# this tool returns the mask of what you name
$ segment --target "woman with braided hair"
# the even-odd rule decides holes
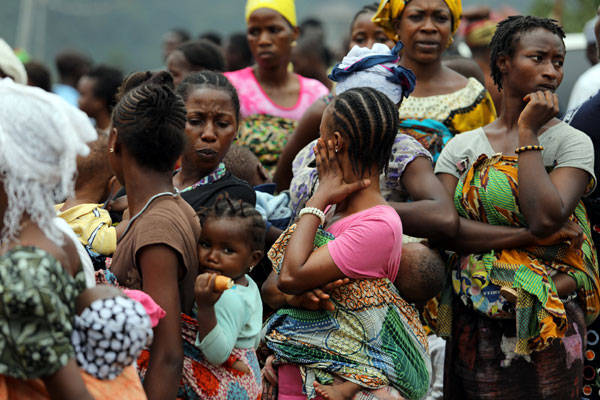
[[[289,228],[274,245],[268,254],[278,275],[277,286],[294,303],[292,297],[334,282],[350,283],[332,290],[329,297],[334,306],[327,310],[310,311],[286,306],[278,310],[267,323],[264,329],[266,346],[273,351],[278,369],[279,395],[286,399],[313,398],[317,395],[332,399],[350,399],[363,390],[365,396],[384,396],[379,398],[422,398],[428,390],[431,370],[427,347],[427,339],[416,310],[403,300],[393,283],[397,281],[402,249],[402,224],[396,211],[388,205],[381,193],[379,183],[380,175],[387,167],[399,122],[396,105],[385,95],[372,88],[359,87],[348,90],[337,96],[325,111],[320,129],[321,135],[315,150],[320,182],[319,187],[300,212],[298,223]],[[374,395],[371,390],[383,389]]]
[[[185,125],[186,143],[181,159],[181,168],[177,170],[173,176],[173,185],[180,190],[182,197],[197,211],[204,207],[212,206],[219,195],[226,193],[232,199],[239,199],[254,206],[256,202],[256,194],[249,184],[228,172],[222,162],[238,132],[240,109],[240,103],[236,90],[226,77],[219,72],[203,71],[189,74],[177,88],[177,93],[184,100],[187,113],[187,120]]]
[[[172,173],[176,161],[184,148],[186,115],[184,103],[173,91],[172,79],[167,72],[160,72],[166,75],[160,84],[151,82],[135,87],[123,95],[113,111],[112,124],[109,140],[109,162],[119,182],[126,187],[128,207],[131,217],[114,254],[111,269],[120,284],[128,288],[142,290],[148,294],[166,311],[166,315],[154,330],[154,340],[148,352],[144,352],[138,361],[144,380],[144,388],[149,399],[171,399],[176,397],[180,383],[184,358],[184,347],[182,339],[182,318],[192,314],[194,282],[197,274],[198,262],[196,246],[200,231],[200,226],[194,211],[181,197],[173,186]]]

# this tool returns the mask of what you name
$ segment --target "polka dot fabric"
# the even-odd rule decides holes
[[[86,372],[99,379],[115,379],[127,366],[132,365],[139,355],[144,347],[149,346],[153,338],[153,333],[150,320],[141,304],[127,297],[115,297],[93,301],[81,314],[75,317],[75,326],[72,335],[72,343],[75,350],[77,362]]]

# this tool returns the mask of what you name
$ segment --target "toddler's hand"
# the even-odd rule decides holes
[[[218,301],[222,294],[222,292],[215,292],[214,290],[215,280],[218,275],[213,273],[205,273],[198,275],[195,282],[194,291],[196,302],[199,308],[207,306],[212,306]]]

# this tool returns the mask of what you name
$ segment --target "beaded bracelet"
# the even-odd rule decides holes
[[[525,151],[534,150],[540,151],[544,150],[544,147],[539,145],[530,145],[526,146],[523,146],[516,149],[515,148],[515,153],[518,154]]]
[[[311,214],[317,216],[320,220],[322,225],[326,224],[325,223],[325,215],[323,211],[317,208],[313,207],[304,207],[299,213],[299,218],[306,214]]]

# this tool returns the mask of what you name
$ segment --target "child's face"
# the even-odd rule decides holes
[[[239,219],[229,218],[213,218],[206,219],[202,226],[202,230],[199,242],[199,258],[200,270],[203,272],[212,272],[226,276],[235,280],[247,273],[250,267],[255,265],[260,260],[260,253],[251,249],[248,243],[248,234],[246,224]]]

